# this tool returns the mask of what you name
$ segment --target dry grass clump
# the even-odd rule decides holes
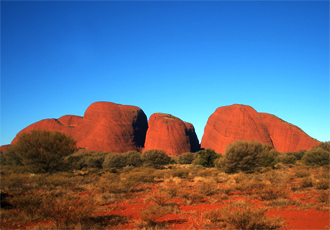
[[[138,227],[144,229],[150,229],[150,228],[154,229],[156,228],[157,230],[157,224],[158,224],[158,228],[162,228],[165,226],[158,223],[155,222],[160,218],[165,216],[166,215],[171,213],[172,211],[171,207],[167,206],[161,206],[157,204],[153,204],[144,209],[142,209],[139,213],[140,219],[144,222],[140,223],[139,223]]]
[[[162,191],[157,191],[159,192],[155,192],[145,198],[145,202],[146,201],[152,202],[160,206],[167,206],[170,199],[169,195],[166,193]]]
[[[295,176],[298,178],[308,177],[311,176],[311,172],[308,170],[304,168],[297,168],[295,172]]]
[[[36,219],[34,218],[37,217],[40,212],[39,207],[42,203],[42,196],[34,191],[30,191],[30,192],[23,194],[16,195],[11,197],[9,197],[5,200],[7,201],[16,209],[21,213],[25,213],[23,214],[27,216],[29,221]]]
[[[209,196],[213,195],[219,192],[220,191],[218,187],[217,188],[217,183],[214,181],[204,181],[197,185],[197,189],[198,193],[202,195]]]
[[[299,181],[302,187],[313,187],[313,181],[312,177],[308,176],[310,177],[306,177],[300,178],[300,179]]]
[[[39,211],[43,218],[52,221],[55,225],[57,229],[66,229],[75,228],[79,226],[83,229],[87,229],[91,227],[91,223],[90,219],[91,215],[97,208],[98,204],[91,198],[80,198],[77,196],[72,195],[68,195],[58,196],[49,195],[43,197],[41,205],[39,207]]]
[[[329,189],[329,179],[327,179],[321,178],[321,179],[315,182],[315,188],[321,190],[325,190]]]
[[[219,229],[217,228],[238,229],[275,229],[280,228],[284,226],[283,218],[279,217],[273,217],[275,218],[267,217],[265,214],[267,210],[263,208],[257,208],[250,204],[245,205],[245,203],[243,207],[239,207],[231,205],[223,209],[218,209],[206,212],[203,214],[203,218],[205,221],[205,227],[210,228],[214,228]]]
[[[265,188],[258,189],[255,191],[256,195],[262,199],[260,200],[274,200],[280,198],[287,198],[289,194],[286,188],[282,186],[273,185],[269,185],[267,186],[263,187]]]
[[[182,188],[182,187],[181,183],[176,183],[175,180],[173,182],[169,181],[164,183],[160,188],[160,192],[161,191],[167,194],[167,196],[171,198],[178,197]]]
[[[327,191],[321,191],[318,196],[317,198],[317,202],[318,201],[322,203],[329,204],[329,192]]]

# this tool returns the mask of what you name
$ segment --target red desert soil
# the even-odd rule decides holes
[[[58,119],[45,119],[30,125],[18,133],[12,144],[16,142],[19,135],[34,129],[44,129],[50,131],[54,131],[63,132],[72,136],[77,142],[77,147],[88,150],[118,152],[126,152],[132,150],[140,150],[144,145],[146,132],[148,127],[146,114],[139,108],[134,106],[122,105],[106,102],[97,102],[90,105],[85,112],[84,117],[69,115],[64,116]]]
[[[182,120],[176,117],[169,114],[155,113],[150,116],[148,125],[148,129],[146,137],[145,148],[144,150],[153,149],[160,149],[165,151],[169,155],[176,156],[186,152],[194,152],[198,150],[198,140],[192,124],[183,122]]]

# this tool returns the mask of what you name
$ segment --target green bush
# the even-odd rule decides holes
[[[123,154],[123,155],[125,162],[125,166],[132,166],[137,167],[142,166],[141,153],[140,153],[136,151],[129,151]]]
[[[329,165],[330,157],[330,149],[329,151],[330,146],[329,142],[324,142],[322,143],[321,143],[317,146],[314,147],[305,153],[305,154],[302,158],[302,162],[307,165],[316,166],[320,166]]]
[[[87,151],[83,151],[81,152],[77,152],[65,157],[65,162],[72,168],[77,170],[81,170],[83,168],[97,168],[101,169],[106,155],[112,154],[109,152],[97,152],[91,151],[85,152]]]
[[[188,153],[184,153],[175,157],[174,159],[177,164],[192,164],[193,161],[199,157],[198,153],[186,152]]]
[[[57,171],[63,169],[64,163],[64,157],[69,155],[77,151],[76,142],[73,138],[63,133],[57,132],[51,132],[43,130],[32,130],[28,133],[24,133],[18,136],[18,141],[14,144],[11,147],[17,156],[19,156],[24,166],[28,167],[30,171],[35,172],[50,172]]]
[[[225,155],[224,156],[220,163],[221,169],[227,173],[233,173],[241,171],[244,172],[254,172],[258,168],[264,166],[267,158],[270,154],[271,149],[272,151],[272,146],[253,141],[249,142],[244,140],[239,140],[227,146]],[[271,162],[266,163],[270,164]]]
[[[277,155],[276,162],[286,164],[295,164],[297,160],[297,158],[293,155],[291,154],[284,153],[280,154],[278,157]]]
[[[104,162],[102,163],[102,167],[105,168],[123,168],[125,165],[126,167],[125,158],[122,154],[112,153],[114,154],[109,154],[105,156]]]
[[[203,166],[204,167],[214,167],[215,165],[215,160],[219,158],[220,156],[219,154],[215,153],[215,151],[211,149],[207,149],[205,150],[201,150],[197,152],[198,156],[198,158],[194,160],[194,164]]]
[[[169,164],[171,162],[171,158],[162,150],[147,150],[141,154],[141,159],[143,163],[143,166],[148,167],[154,167],[156,168],[165,165]]]

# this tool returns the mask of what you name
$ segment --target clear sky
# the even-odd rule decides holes
[[[13,2],[1,1],[1,145],[10,143],[19,131],[33,123],[45,118],[58,118],[67,114],[83,116],[85,111],[90,104],[97,101],[106,101],[122,104],[139,106],[149,118],[155,112],[169,113],[193,124],[200,141],[209,116],[219,107],[237,103],[251,106],[259,112],[268,112],[303,129],[307,134],[321,141],[330,141],[329,84],[329,1],[210,1],[206,2],[194,1],[143,1],[106,1],[92,2],[60,1],[21,1]]]

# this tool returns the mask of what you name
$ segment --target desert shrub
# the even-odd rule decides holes
[[[156,220],[166,215],[171,213],[171,207],[167,206],[161,206],[156,204],[152,204],[154,205],[151,205],[146,208],[142,209],[139,213],[140,218],[147,223],[149,227],[155,225]]]
[[[297,160],[297,158],[293,155],[285,153],[280,154],[278,157],[277,155],[276,162],[286,164],[295,164]]]
[[[265,214],[267,210],[263,208],[258,208],[251,206],[253,205],[248,205],[247,207],[241,208],[233,206],[229,206],[221,210],[217,210],[211,211],[213,213],[208,213],[208,215],[204,215],[206,219],[213,222],[218,224],[215,228],[223,228],[225,227],[230,229],[234,228],[235,229],[275,229],[280,228],[284,226],[283,218],[279,217],[267,217]]]
[[[297,160],[301,160],[304,155],[305,155],[306,151],[304,150],[300,150],[302,151],[294,152],[289,152],[285,153],[288,155],[292,155],[295,156]]]
[[[122,154],[124,158],[125,164],[125,166],[131,166],[138,167],[142,165],[141,155],[142,154],[136,151],[129,151],[127,152]]]
[[[325,190],[329,189],[329,179],[321,178],[323,179],[321,179],[316,182],[315,183],[315,188],[321,190]]]
[[[23,165],[29,168],[32,172],[50,172],[57,171],[63,169],[64,163],[64,157],[74,153],[77,149],[76,145],[76,141],[71,137],[59,132],[51,132],[43,130],[32,130],[28,133],[23,133],[19,135],[16,143],[11,146],[13,150],[20,158]]]
[[[198,153],[186,152],[188,153],[184,153],[175,157],[174,159],[177,164],[192,164],[193,161],[199,157]]]
[[[300,179],[300,183],[302,186],[303,187],[313,187],[313,179],[310,177],[305,177]]]
[[[180,184],[173,182],[168,182],[164,184],[160,189],[160,191],[165,192],[169,198],[173,198],[179,196],[180,192],[180,191],[182,188],[181,184]]]
[[[271,151],[266,150],[264,153],[263,157],[261,158],[260,167],[269,167],[273,168],[276,164],[277,163],[276,161],[277,157],[281,154],[274,149],[269,150]],[[268,147],[269,149],[269,146]]]
[[[77,152],[70,155],[66,157],[65,158],[66,163],[74,169],[80,170],[84,168],[97,168],[101,169],[102,167],[102,163],[104,162],[105,156],[110,154],[112,153],[106,152],[97,152],[91,151],[85,152],[87,151],[83,151],[81,152]]]
[[[228,173],[233,173],[241,171],[244,172],[253,172],[259,167],[264,166],[265,158],[271,153],[269,153],[272,148],[270,145],[263,144],[255,141],[248,142],[244,140],[240,140],[233,143],[227,146],[225,155],[220,163],[221,165],[221,169]]]
[[[75,228],[79,223],[81,229],[85,229],[89,228],[91,214],[95,211],[97,207],[97,203],[92,199],[87,197],[83,198],[69,194],[57,196],[51,194],[43,197],[41,205],[39,207],[41,216],[46,219],[51,221],[55,224],[57,229],[64,229]]]
[[[330,146],[330,142],[322,142],[324,143],[320,143],[319,145],[312,148],[308,151],[305,154],[302,159],[302,162],[307,165],[316,166],[320,166],[329,165],[330,161],[330,149],[329,151]]]
[[[132,181],[134,181],[138,183],[150,183],[154,182],[155,174],[154,176],[155,169],[151,168],[147,168],[141,167],[142,168],[137,168],[127,173],[121,175],[122,178],[125,178],[125,180]]]
[[[31,180],[31,176],[28,174],[22,174],[10,173],[12,174],[5,175],[1,175],[1,190],[4,191],[12,193],[13,192],[22,192],[27,191],[34,188]]]
[[[170,197],[166,192],[162,191],[157,191],[159,192],[154,192],[150,195],[148,195],[145,199],[145,201],[149,201],[154,203],[160,206],[166,206],[168,203],[170,199]]]
[[[287,198],[288,196],[288,192],[285,187],[280,186],[268,185],[264,187],[259,189],[256,189],[255,192],[261,199],[262,200],[274,200],[280,198]]]
[[[323,191],[321,192],[320,192],[317,198],[318,201],[324,203],[328,204],[329,202],[329,192],[327,191]]]
[[[185,178],[188,178],[190,171],[190,169],[186,168],[174,168],[176,169],[172,169],[170,173],[171,176],[174,177],[183,178],[181,179]]]
[[[17,209],[24,213],[28,216],[30,221],[34,219],[35,216],[40,212],[39,207],[42,202],[42,196],[39,194],[35,193],[35,191],[29,191],[28,193],[16,195],[7,198],[6,201],[7,201]]]
[[[308,177],[311,176],[311,172],[309,170],[302,168],[297,168],[295,172],[295,176],[298,178]]]
[[[210,196],[215,194],[220,191],[219,190],[215,181],[204,181],[206,182],[201,182],[198,186],[197,184],[197,189],[198,193],[202,194],[203,195]]]
[[[216,159],[220,157],[220,155],[216,153],[215,152],[215,151],[211,149],[207,149],[205,150],[201,150],[197,152],[198,156],[193,162],[194,164],[203,166],[204,167],[214,167],[215,165],[214,163]]]
[[[126,166],[125,161],[125,157],[121,154],[111,153],[113,154],[110,154],[106,155],[104,160],[102,164],[102,167],[105,168],[124,168],[122,167]]]
[[[152,149],[154,150],[147,150],[142,153],[141,157],[142,163],[143,161],[143,166],[148,167],[152,167],[157,168],[168,164],[171,162],[171,158],[162,150],[156,150]]]
[[[227,225],[224,220],[222,216],[222,209],[215,209],[213,210],[207,211],[202,213],[201,216],[204,221],[204,227],[207,229],[222,229],[226,227]]]
[[[1,158],[0,156],[1,165],[19,166],[23,166],[23,163],[21,162],[21,158],[17,155],[11,147],[9,147],[5,152],[1,152]]]

